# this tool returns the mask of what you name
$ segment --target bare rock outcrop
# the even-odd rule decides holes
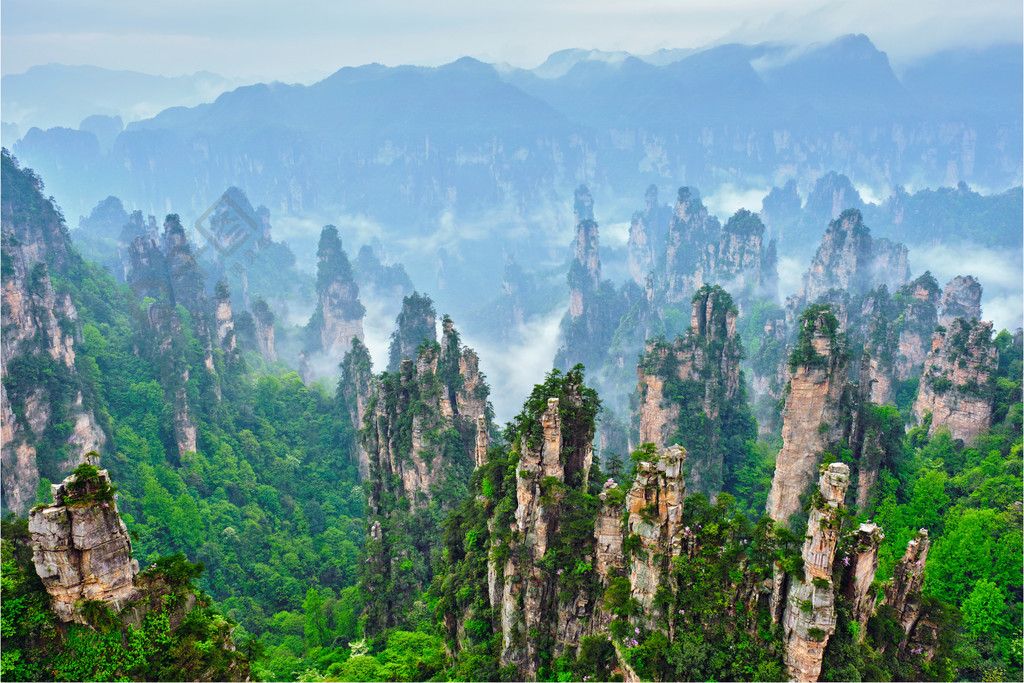
[[[99,600],[117,612],[138,595],[133,582],[139,568],[136,560],[132,559],[132,546],[127,530],[118,513],[116,499],[111,492],[109,478],[105,470],[86,469],[87,464],[61,483],[52,487],[53,504],[32,510],[29,517],[29,526],[34,550],[33,559],[38,574],[51,597],[53,611],[64,622],[87,623],[81,612],[82,602]]]
[[[105,449],[108,439],[83,394],[80,377],[76,367],[75,342],[80,334],[78,313],[69,294],[55,288],[50,274],[62,274],[78,257],[72,247],[63,220],[53,203],[41,195],[41,180],[30,171],[21,169],[5,151],[2,157],[2,200],[0,204],[0,253],[3,262],[0,289],[0,316],[4,322],[0,342],[0,375],[4,379],[0,399],[0,453],[3,506],[23,514],[34,499],[41,475],[53,479],[84,461],[88,451]],[[41,472],[36,456],[38,443],[44,439],[56,444],[56,457],[51,457],[50,470]],[[57,433],[66,423],[74,426],[71,436]],[[44,388],[41,378],[49,378]]]
[[[638,384],[633,422],[639,439],[631,448],[651,442],[660,449],[675,440],[691,451],[688,478],[691,489],[713,496],[721,490],[725,473],[724,430],[747,415],[751,429],[748,438],[754,438],[753,425],[746,413],[745,394],[740,375],[741,345],[736,329],[736,310],[728,293],[720,287],[704,285],[692,298],[691,326],[684,337],[678,337],[672,345],[664,341],[649,342],[638,366]],[[666,395],[666,388],[672,388],[672,395]],[[693,449],[698,443],[701,447],[698,452]]]
[[[646,189],[644,210],[633,213],[630,227],[627,247],[629,272],[634,282],[640,287],[644,287],[648,276],[656,265],[657,255],[664,251],[671,210],[666,206],[659,205],[657,185],[651,185]]]
[[[570,489],[586,490],[589,471],[593,456],[593,421],[585,419],[578,421],[579,411],[587,400],[581,392],[582,386],[569,381],[563,398],[548,398],[545,410],[536,416],[538,424],[523,435],[516,447],[520,454],[515,483],[516,506],[512,520],[512,535],[517,548],[499,566],[493,557],[489,559],[488,577],[495,580],[491,593],[499,600],[491,605],[499,621],[502,638],[500,657],[503,666],[513,664],[526,679],[535,679],[542,664],[542,642],[537,636],[551,637],[556,654],[577,647],[590,626],[588,620],[596,606],[594,596],[584,590],[564,600],[559,591],[560,572],[551,571],[546,565],[549,548],[561,533],[560,524],[566,514],[565,501]],[[579,561],[591,562],[593,557],[587,548],[580,548]]]
[[[675,210],[668,233],[665,275],[665,300],[670,303],[686,302],[705,280],[703,270],[709,257],[704,253],[709,249],[713,251],[719,240],[721,229],[718,219],[709,214],[696,192],[687,187],[682,187],[678,192]]]
[[[878,566],[878,551],[884,536],[882,529],[873,523],[861,523],[854,534],[854,542],[851,552],[842,558],[843,565],[848,568],[844,575],[842,589],[844,596],[850,601],[853,618],[859,623],[858,640],[862,642],[867,634],[866,626],[869,619],[874,613],[877,596],[872,586]]]
[[[652,623],[661,616],[661,610],[654,603],[655,594],[668,577],[662,574],[663,558],[678,556],[682,551],[681,520],[686,488],[682,472],[687,458],[686,450],[678,445],[656,452],[651,460],[639,463],[636,479],[626,496],[627,533],[639,538],[639,552],[632,553],[628,569],[632,597],[640,603],[642,615]]]
[[[599,250],[599,237],[598,226],[594,219],[593,208],[593,199],[587,186],[580,186],[575,192],[574,208],[575,224],[574,259],[569,275],[570,303],[569,315],[574,319],[581,317],[584,313],[586,299],[596,291],[601,279],[601,268]]]
[[[994,404],[994,379],[998,364],[998,353],[992,340],[992,324],[988,322],[967,321],[959,317],[946,328],[937,329],[932,340],[932,350],[925,361],[924,370],[918,395],[913,407],[913,413],[920,422],[927,413],[932,413],[931,434],[941,425],[947,425],[952,437],[969,443],[990,425]]]
[[[264,299],[258,298],[252,302],[252,311],[257,347],[260,354],[266,361],[274,363],[277,359],[275,340],[275,316],[273,311]]]
[[[214,315],[214,321],[218,346],[228,354],[232,354],[237,347],[234,329],[234,324],[228,288],[220,281],[216,288],[216,305]]]
[[[849,467],[842,463],[832,463],[821,475],[817,490],[813,498],[802,555],[804,562],[805,580],[791,580],[782,622],[785,642],[785,661],[791,677],[797,681],[817,681],[826,645],[836,626],[835,595],[832,579],[832,569],[841,527],[839,512],[850,480]]]
[[[353,339],[351,348],[342,361],[342,375],[338,385],[339,396],[343,397],[353,429],[357,435],[363,427],[373,389],[372,362],[367,348],[360,340]],[[361,439],[357,439],[355,454],[357,467],[362,481],[366,481],[369,476],[369,455]]]
[[[904,555],[895,568],[892,582],[884,587],[884,603],[895,610],[897,622],[901,627],[906,635],[899,645],[899,654],[902,654],[908,643],[914,639],[917,628],[930,631],[934,630],[934,625],[921,621],[922,609],[921,590],[923,586],[925,565],[930,547],[930,540],[926,529],[920,529],[913,539],[909,541]],[[933,638],[924,639],[934,642]]]
[[[768,514],[780,524],[788,525],[790,516],[801,509],[800,498],[814,482],[823,453],[830,444],[843,441],[849,426],[843,416],[844,403],[850,399],[847,378],[847,354],[838,335],[838,321],[827,307],[812,307],[802,316],[800,334],[796,349],[790,359],[791,380],[783,415],[783,446],[778,455],[767,505]]]
[[[957,318],[962,318],[966,320],[981,319],[981,300],[983,288],[979,281],[971,275],[954,277],[946,286],[942,296],[941,311],[938,322],[940,325],[948,327]]]

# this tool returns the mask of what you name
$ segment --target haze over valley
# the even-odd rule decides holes
[[[688,6],[560,3],[512,14],[457,2],[436,8],[304,4],[288,14],[263,6],[154,5],[121,14],[55,1],[50,24],[25,2],[4,4],[2,107],[2,450],[4,679],[28,680],[1020,680],[1022,596],[1021,491],[1024,330],[1024,58],[1018,6],[841,7],[805,1]]]

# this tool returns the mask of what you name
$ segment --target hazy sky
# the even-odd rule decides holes
[[[4,0],[0,8],[2,73],[20,73],[32,65],[58,62],[175,75],[206,69],[227,76],[304,79],[329,73],[343,66],[369,63],[437,65],[467,55],[486,61],[506,61],[518,66],[535,67],[551,52],[570,47],[624,50],[643,55],[660,48],[699,47],[718,42],[770,40],[803,43],[826,40],[845,33],[865,33],[898,64],[939,48],[1022,40],[1022,0],[865,0],[830,2],[819,0],[520,0],[496,3],[485,0],[307,0],[145,0]]]

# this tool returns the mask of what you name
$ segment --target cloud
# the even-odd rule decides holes
[[[794,257],[780,255],[778,259],[779,291],[783,301],[790,295],[797,293],[801,286],[803,273],[807,271],[809,265],[801,259]]]
[[[910,258],[916,272],[930,271],[942,288],[951,279],[959,275],[973,275],[983,286],[982,303],[982,314],[984,319],[993,321],[997,329],[1005,328],[1011,330],[1024,326],[1024,254],[1017,250],[1000,250],[968,244],[952,245],[951,244],[910,247]]]
[[[762,201],[771,189],[767,186],[741,188],[731,183],[723,183],[716,189],[714,193],[703,198],[703,202],[712,214],[716,215],[724,223],[739,209],[744,208],[755,213],[760,211]]]
[[[565,308],[558,308],[545,315],[526,320],[514,333],[520,341],[509,344],[499,344],[491,343],[460,330],[463,342],[478,353],[481,369],[484,373],[491,388],[490,398],[495,410],[495,418],[498,424],[506,422],[519,412],[523,403],[536,384],[543,382],[545,374],[551,370],[554,357],[558,347],[560,322],[565,313]]]
[[[447,0],[426,4],[412,0],[381,0],[372,4],[345,0],[315,0],[286,4],[264,0],[224,0],[214,3],[197,0],[154,0],[142,4],[125,0],[87,3],[76,0],[6,0],[3,5],[2,44],[4,73],[16,73],[32,65],[51,62],[86,63],[172,75],[204,68],[228,75],[289,78],[289,74],[368,63],[438,65],[465,55],[532,68],[558,49],[577,47],[646,54],[661,48],[701,47],[712,43],[827,40],[846,33],[865,33],[897,59],[907,59],[948,46],[973,46],[1020,40],[1022,5],[1004,0],[921,0],[893,3],[888,0],[862,0],[858,3],[818,0],[647,0],[636,4],[602,0],[525,0],[513,5]]]

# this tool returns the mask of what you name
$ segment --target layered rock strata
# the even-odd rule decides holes
[[[844,416],[844,407],[850,399],[847,377],[847,355],[837,334],[838,322],[827,308],[809,310],[802,318],[799,344],[790,361],[791,378],[783,415],[783,446],[776,459],[776,467],[767,503],[767,513],[780,524],[788,525],[790,516],[802,509],[800,498],[814,481],[822,455],[831,444],[844,441],[849,426]]]
[[[836,626],[835,595],[832,579],[832,569],[841,528],[841,518],[839,514],[850,478],[849,467],[842,463],[832,463],[822,474],[812,503],[802,555],[804,562],[804,581],[792,580],[789,585],[782,623],[785,641],[785,662],[791,677],[798,681],[817,681],[826,645]]]
[[[139,568],[136,560],[132,559],[132,546],[127,530],[118,513],[116,498],[103,493],[109,489],[109,478],[105,470],[99,470],[94,476],[81,480],[74,474],[52,488],[53,503],[30,512],[29,525],[33,547],[33,559],[37,572],[52,600],[51,606],[56,615],[64,622],[87,623],[81,612],[82,602],[99,600],[117,612],[137,596],[134,580]]]
[[[653,623],[661,617],[661,609],[655,605],[654,600],[659,587],[670,582],[662,571],[663,559],[678,556],[682,551],[682,527],[680,523],[686,491],[683,470],[687,457],[686,450],[679,446],[672,446],[655,454],[651,460],[640,462],[637,467],[637,475],[626,497],[626,510],[628,514],[626,533],[639,539],[639,552],[632,552],[628,568],[632,596],[640,605],[641,620]]]

